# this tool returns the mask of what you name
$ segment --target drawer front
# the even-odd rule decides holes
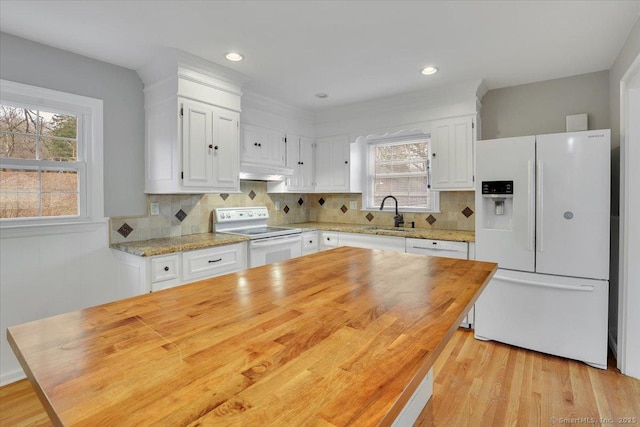
[[[193,251],[183,252],[183,276],[185,282],[217,276],[243,269],[246,265],[246,259],[244,255],[244,243],[235,244]]]
[[[314,231],[315,232],[306,232],[302,234],[302,249],[303,253],[313,253],[318,251],[318,233]]]
[[[179,264],[179,254],[173,254],[175,255],[163,256],[151,259],[151,282],[153,283],[166,281],[176,279],[180,277]]]
[[[468,255],[468,243],[466,242],[447,241],[424,239],[407,238],[406,241],[406,253],[415,253],[434,256],[439,256],[453,258],[467,259]]]
[[[321,235],[321,246],[333,248],[338,246],[338,233],[334,232],[322,232]]]

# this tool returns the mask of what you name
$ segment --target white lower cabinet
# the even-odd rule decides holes
[[[349,246],[372,249],[390,250],[405,253],[405,238],[401,237],[375,235],[355,233],[340,233],[338,238],[339,246]]]
[[[475,259],[475,244],[473,243],[451,241],[447,241],[424,239],[406,238],[406,252],[410,253],[442,257],[461,259]],[[473,328],[474,318],[474,307],[471,307],[467,315],[462,321],[461,326],[469,328]],[[470,257],[471,252],[473,252],[473,257]]]
[[[186,283],[201,279],[213,277],[237,271],[246,268],[246,244],[240,243],[185,252],[182,254],[183,274],[183,283]]]
[[[118,289],[126,289],[126,292],[119,296],[124,298],[165,289],[200,280],[218,276],[247,268],[247,246],[246,242],[232,244],[197,250],[147,257],[143,257],[112,249],[117,268]]]
[[[155,291],[179,285],[180,283],[180,254],[171,254],[171,255],[152,257],[150,260],[150,272],[151,276],[150,280],[151,290]]]
[[[319,250],[319,232],[314,230],[315,231],[307,231],[302,233],[302,256],[318,252]]]
[[[426,239],[406,238],[406,253],[410,253],[444,257],[460,259],[468,259],[468,243],[466,242],[447,241]]]
[[[336,232],[322,231],[320,234],[320,243],[319,247],[320,251],[328,250],[333,248],[338,247],[338,237],[340,233]]]

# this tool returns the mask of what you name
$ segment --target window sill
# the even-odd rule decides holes
[[[27,237],[50,235],[90,232],[95,231],[108,224],[107,218],[106,219],[71,222],[48,223],[26,224],[4,224],[0,225],[0,239],[10,238]]]
[[[427,214],[438,213],[442,212],[439,210],[432,210],[416,208],[405,209],[403,208],[399,208],[398,211],[403,214],[408,213],[423,213]],[[363,207],[358,210],[365,212],[367,211],[372,212],[381,212],[380,209],[372,207]],[[395,208],[389,208],[391,209],[384,208],[382,212],[395,213]]]

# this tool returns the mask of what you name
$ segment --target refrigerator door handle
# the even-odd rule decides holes
[[[537,234],[537,248],[539,252],[543,252],[543,188],[543,162],[540,158],[537,163],[537,195],[537,228],[536,226]]]
[[[535,231],[534,227],[535,209],[535,205],[534,201],[535,195],[535,181],[533,177],[533,170],[534,168],[533,161],[529,160],[528,163],[528,216],[527,220],[528,242],[527,248],[530,252],[534,250],[534,237]]]
[[[594,285],[576,285],[578,286],[569,285],[553,284],[534,281],[519,279],[514,279],[506,277],[495,275],[493,279],[512,283],[535,286],[556,289],[576,291],[587,292],[594,292]]]

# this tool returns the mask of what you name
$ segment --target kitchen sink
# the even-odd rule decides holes
[[[409,231],[409,229],[398,227],[379,227],[373,226],[371,227],[364,227],[365,230],[372,231],[380,231],[399,232],[404,232]]]

